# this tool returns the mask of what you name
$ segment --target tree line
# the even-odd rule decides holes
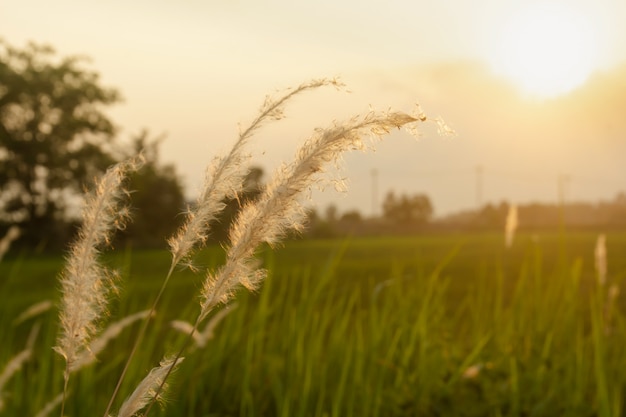
[[[180,180],[173,166],[160,164],[158,152],[159,139],[150,139],[148,132],[141,132],[126,145],[119,142],[117,128],[105,113],[105,109],[121,101],[121,95],[117,90],[102,85],[98,74],[86,66],[86,59],[79,57],[58,57],[52,47],[30,43],[21,50],[0,39],[0,234],[11,225],[17,225],[21,231],[21,244],[35,247],[62,249],[72,237],[79,219],[78,204],[90,183],[110,165],[140,151],[144,153],[145,163],[142,169],[130,179],[130,186],[135,192],[130,196],[134,209],[141,212],[129,226],[123,238],[147,242],[157,235],[164,236],[177,228],[177,215],[184,207],[184,196]]]
[[[166,238],[179,228],[182,213],[193,203],[186,202],[181,181],[174,166],[160,162],[159,147],[163,137],[152,137],[146,129],[125,142],[120,142],[118,129],[105,113],[107,108],[121,101],[122,97],[119,91],[101,84],[98,73],[88,68],[85,57],[58,57],[52,47],[30,43],[20,50],[0,39],[0,236],[4,235],[10,226],[17,225],[21,231],[20,245],[61,251],[73,237],[79,221],[79,204],[90,183],[110,165],[141,152],[146,160],[142,168],[129,179],[131,214],[136,214],[118,239],[118,243],[142,246],[163,245]],[[330,206],[323,215],[314,210],[309,212],[309,229],[304,236],[327,237],[349,234],[406,234],[430,229],[463,228],[499,228],[503,223],[509,206],[506,202],[460,213],[433,221],[434,209],[429,197],[423,193],[401,194],[389,190],[382,204],[382,216],[366,219],[356,210],[340,215],[335,207]],[[614,201],[603,205],[569,204],[565,208],[554,205],[531,204],[520,207],[521,224],[527,227],[544,227],[556,224],[560,221],[572,224],[626,224],[626,194],[621,193]],[[227,207],[212,227],[212,239],[216,242],[226,241],[228,226],[244,203],[260,195],[263,185],[263,170],[254,166],[249,171],[243,193],[225,202]]]

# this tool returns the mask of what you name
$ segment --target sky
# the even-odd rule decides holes
[[[195,196],[203,181],[205,168],[214,156],[227,152],[237,136],[238,126],[252,121],[265,96],[315,78],[340,77],[351,93],[324,89],[301,96],[287,108],[287,119],[269,125],[256,135],[251,151],[255,162],[269,175],[281,161],[287,161],[314,129],[367,112],[369,108],[412,111],[417,102],[429,117],[441,117],[457,132],[454,137],[440,137],[434,125],[424,125],[419,140],[396,132],[375,146],[375,152],[346,154],[339,176],[346,179],[348,191],[340,194],[331,189],[313,194],[314,205],[321,210],[333,203],[342,212],[356,209],[365,215],[379,214],[386,192],[428,194],[438,216],[505,200],[517,204],[558,201],[559,181],[568,201],[609,201],[626,188],[626,4],[623,0],[564,0],[384,1],[262,1],[138,0],[132,1],[26,0],[0,3],[0,37],[17,48],[29,41],[52,45],[60,56],[85,55],[91,59],[87,67],[100,73],[102,84],[119,90],[125,99],[106,111],[118,128],[121,143],[147,128],[154,137],[164,134],[161,150],[163,162],[175,164],[190,197]]]

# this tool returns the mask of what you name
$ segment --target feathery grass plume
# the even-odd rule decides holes
[[[156,398],[159,402],[163,400],[163,392],[166,388],[165,380],[166,376],[170,374],[175,367],[181,363],[184,358],[180,357],[176,362],[174,359],[165,359],[161,362],[159,367],[153,368],[145,378],[141,382],[134,391],[123,403],[119,410],[118,417],[130,417],[134,416],[138,413]]]
[[[259,268],[254,256],[259,245],[265,242],[272,245],[278,242],[288,230],[301,230],[307,213],[298,199],[315,184],[322,184],[322,180],[317,174],[323,173],[325,165],[338,162],[345,151],[366,149],[365,138],[380,139],[393,129],[405,127],[411,123],[428,121],[425,116],[415,117],[402,112],[378,112],[370,111],[366,116],[353,118],[342,124],[336,124],[326,129],[316,129],[314,135],[301,146],[292,164],[280,166],[274,174],[273,178],[257,200],[244,206],[230,229],[226,263],[214,273],[208,272],[201,291],[200,312],[188,334],[187,340],[174,359],[175,364],[191,340],[199,325],[218,304],[227,304],[232,298],[235,290],[241,286],[253,291],[267,273]],[[410,133],[414,133],[415,129],[406,129]],[[150,411],[152,401],[147,409],[146,414]]]
[[[506,248],[512,247],[513,242],[514,238],[518,225],[518,212],[516,204],[510,204],[506,219],[505,230],[505,244]]]
[[[598,284],[601,286],[605,285],[607,277],[607,260],[606,241],[606,237],[604,234],[600,234],[597,239],[596,242],[594,254],[595,254],[595,266],[597,277]]]
[[[214,336],[214,332],[218,324],[229,314],[236,309],[236,304],[233,303],[218,312],[209,320],[204,329],[194,332],[192,324],[181,320],[174,320],[170,323],[173,328],[184,334],[192,334],[193,339],[197,348],[200,349],[204,348],[207,344]]]
[[[241,191],[247,170],[249,155],[244,153],[244,148],[251,136],[269,120],[279,120],[284,118],[284,108],[286,103],[295,96],[303,92],[325,86],[333,86],[341,89],[344,85],[336,79],[318,79],[303,84],[293,89],[288,89],[286,93],[277,99],[267,95],[256,119],[244,130],[240,130],[238,139],[227,156],[216,158],[207,170],[204,185],[201,193],[196,202],[195,210],[187,212],[187,221],[168,242],[173,256],[173,264],[178,264],[181,260],[185,259],[197,244],[206,241],[210,222],[216,219],[225,206],[224,199],[229,198],[236,198]]]
[[[82,213],[83,224],[79,230],[77,240],[72,244],[65,268],[61,276],[62,295],[60,313],[61,331],[54,350],[65,358],[66,363],[64,392],[66,392],[70,371],[74,363],[88,348],[90,341],[97,332],[98,323],[106,312],[108,295],[115,289],[113,281],[114,274],[98,262],[99,250],[109,243],[114,231],[123,228],[129,212],[122,203],[123,199],[127,194],[123,184],[128,172],[138,169],[143,159],[139,156],[117,164],[110,168],[97,183],[94,190],[87,195]]]
[[[12,242],[19,237],[21,233],[19,228],[16,226],[11,226],[8,230],[4,237],[0,241],[0,261],[8,251]]]
[[[20,370],[24,363],[30,359],[32,355],[32,350],[28,348],[23,350],[9,360],[4,369],[0,375],[0,411],[2,411],[4,407],[4,388],[7,382]]]
[[[13,321],[13,325],[19,325],[25,321],[44,313],[49,310],[53,307],[52,301],[48,300],[43,301],[39,302],[32,305],[25,310]]]
[[[355,117],[343,124],[335,124],[327,129],[317,129],[313,136],[298,150],[294,161],[290,164],[280,166],[258,200],[243,207],[229,233],[230,243],[226,263],[215,273],[208,274],[203,285],[201,296],[201,313],[198,320],[202,321],[218,304],[227,304],[232,297],[234,290],[241,285],[253,291],[265,276],[265,270],[259,269],[254,257],[255,252],[261,243],[275,244],[282,238],[287,230],[301,230],[305,216],[305,212],[298,198],[313,185],[322,181],[318,174],[322,173],[326,164],[338,162],[343,152],[350,150],[365,150],[364,138],[380,138],[392,130],[417,121],[426,121],[425,117],[418,119],[405,113],[388,111],[379,113],[371,112],[364,117]]]
[[[203,188],[196,202],[194,210],[188,210],[186,217],[186,221],[174,235],[168,241],[172,257],[170,268],[153,303],[150,315],[155,310],[176,266],[181,262],[188,260],[195,247],[205,242],[208,237],[210,223],[217,218],[225,207],[224,199],[237,198],[242,189],[248,166],[249,155],[244,152],[245,146],[254,133],[270,120],[279,120],[284,118],[284,108],[286,103],[295,96],[303,92],[325,86],[333,86],[339,89],[344,85],[336,79],[320,79],[304,83],[294,89],[287,89],[286,93],[277,99],[267,95],[257,117],[245,130],[240,130],[238,138],[231,150],[225,157],[217,157],[207,169]],[[141,328],[114,390],[104,415],[108,414],[135,353],[142,341],[148,325],[147,319]]]
[[[109,325],[97,338],[93,339],[89,346],[89,348],[81,352],[70,368],[70,372],[75,372],[95,362],[99,353],[103,351],[110,341],[115,338],[127,327],[139,320],[144,319],[148,316],[150,312],[148,309],[147,310],[132,314],[124,318]]]

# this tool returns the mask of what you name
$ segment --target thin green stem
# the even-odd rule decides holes
[[[170,268],[153,303],[149,313],[143,321],[142,326],[137,337],[120,376],[103,416],[104,417],[108,416],[123,381],[133,358],[146,333],[150,318],[156,313],[156,308],[173,273],[176,263],[172,261]]]

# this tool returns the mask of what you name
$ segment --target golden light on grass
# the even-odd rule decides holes
[[[518,225],[518,215],[517,206],[513,203],[509,208],[506,219],[505,228],[505,245],[508,249],[512,246],[514,238]]]
[[[592,27],[591,20],[583,13],[574,9],[569,4],[549,3],[537,3],[513,15],[506,21],[498,39],[499,44],[491,58],[491,64],[496,72],[511,80],[523,93],[536,97],[545,98],[554,97],[568,92],[582,85],[598,66],[597,48],[599,28]]]

